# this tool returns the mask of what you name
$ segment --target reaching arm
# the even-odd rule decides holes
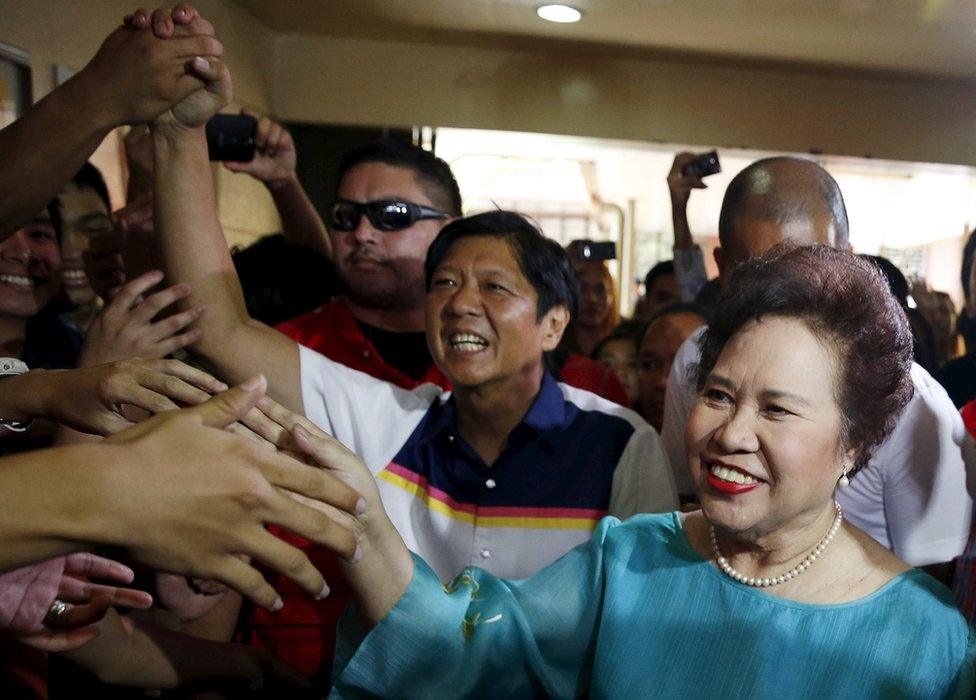
[[[324,223],[309,199],[296,174],[297,154],[292,137],[284,127],[267,118],[259,118],[255,139],[255,156],[251,162],[224,162],[225,167],[234,172],[246,173],[265,184],[271,195],[281,219],[285,239],[290,243],[307,247],[331,260],[331,243]],[[250,115],[249,111],[242,108],[241,115]]]
[[[223,430],[246,415],[264,393],[264,381],[259,376],[196,407],[160,414],[95,445],[82,445],[31,452],[2,459],[0,470],[0,572],[77,550],[93,542],[123,547],[134,560],[160,570],[218,580],[270,609],[281,601],[257,570],[237,557],[242,553],[289,576],[313,596],[326,589],[321,575],[301,552],[267,532],[264,525],[272,522],[352,558],[356,549],[355,538],[340,521],[366,507],[357,493],[326,473]],[[308,497],[301,503],[286,497],[289,492]],[[316,511],[309,503],[327,509],[333,518]]]
[[[194,70],[207,84],[153,122],[155,229],[163,267],[170,281],[188,283],[193,291],[183,301],[184,310],[204,304],[208,313],[197,322],[203,337],[191,347],[214,366],[220,375],[231,381],[238,381],[260,370],[267,377],[272,396],[291,409],[302,410],[298,346],[288,338],[248,316],[241,289],[218,217],[204,130],[205,122],[230,99],[231,88],[228,70],[216,60],[196,62]]]
[[[252,690],[263,687],[271,682],[283,683],[293,691],[307,686],[307,681],[299,674],[263,651],[241,645],[216,642],[162,629],[145,623],[133,623],[120,617],[115,611],[110,611],[98,626],[100,633],[98,637],[77,649],[61,655],[93,673],[101,682],[116,685],[163,689],[210,679],[245,679]]]
[[[675,270],[681,294],[682,301],[690,302],[694,300],[700,290],[708,281],[701,250],[693,241],[687,219],[687,205],[691,190],[707,188],[701,178],[693,175],[685,175],[682,170],[687,164],[695,160],[697,155],[687,152],[683,152],[676,155],[667,178],[672,206],[672,219],[674,235],[674,244],[673,251]]]

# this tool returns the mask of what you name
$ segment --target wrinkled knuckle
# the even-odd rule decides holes
[[[291,549],[282,560],[283,572],[293,577],[298,577],[306,573],[309,562],[306,556],[299,549]]]

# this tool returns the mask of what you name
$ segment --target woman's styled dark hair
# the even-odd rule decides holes
[[[867,464],[874,449],[888,436],[915,391],[910,374],[912,363],[912,333],[905,314],[876,265],[853,254],[820,245],[803,247],[787,244],[776,247],[759,257],[741,264],[733,271],[728,289],[721,296],[709,326],[701,341],[701,359],[696,380],[700,391],[725,345],[750,322],[765,317],[793,318],[802,321],[817,338],[836,349],[839,371],[835,395],[841,414],[844,446],[856,452],[853,473]]]
[[[546,238],[539,229],[525,217],[515,212],[496,210],[454,220],[444,227],[429,247],[425,262],[425,282],[429,290],[433,273],[441,263],[452,245],[461,238],[472,236],[492,236],[505,240],[511,248],[518,263],[521,272],[532,285],[537,294],[537,321],[541,320],[549,310],[557,306],[564,306],[569,310],[571,318],[576,316],[579,303],[579,285],[567,254],[555,241]]]

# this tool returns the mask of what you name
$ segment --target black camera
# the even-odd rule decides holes
[[[699,155],[695,160],[690,162],[683,166],[682,171],[683,175],[701,178],[721,172],[721,168],[718,156],[717,151],[713,151]]]
[[[255,138],[257,127],[257,121],[254,117],[247,115],[216,114],[206,123],[206,136],[210,161],[226,161],[249,162],[255,157]]]

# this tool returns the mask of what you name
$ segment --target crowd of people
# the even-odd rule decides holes
[[[562,248],[521,213],[500,210],[466,215],[451,166],[422,148],[382,139],[343,154],[333,201],[321,217],[296,176],[296,145],[281,124],[259,117],[253,161],[223,166],[264,183],[281,218],[282,232],[239,252],[228,250],[218,214],[204,125],[232,101],[232,83],[217,30],[191,6],[126,15],[85,68],[0,132],[0,154],[20,165],[0,177],[0,514],[0,681],[5,697],[116,696],[177,688],[226,697],[297,695],[347,697],[974,697],[976,684],[976,536],[973,532],[976,414],[976,236],[966,243],[962,276],[967,303],[957,316],[949,296],[909,282],[889,260],[852,253],[845,202],[836,181],[814,161],[784,156],[755,161],[734,177],[724,194],[714,255],[720,275],[711,281],[686,217],[689,198],[706,183],[686,168],[697,156],[679,152],[666,179],[671,196],[675,255],[648,270],[633,318],[621,318],[617,280],[582,240]],[[113,212],[105,182],[88,159],[107,133],[126,124],[127,205]]]

